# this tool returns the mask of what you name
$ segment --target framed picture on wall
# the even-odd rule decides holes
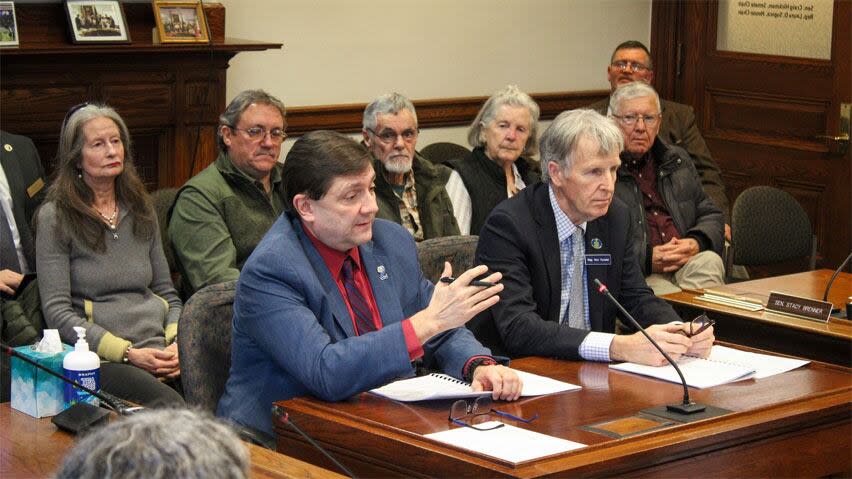
[[[159,36],[161,43],[209,43],[209,35],[201,2],[184,2],[158,1],[154,0],[153,5],[155,19]]]
[[[0,1],[0,47],[9,46],[15,46],[19,45],[18,30],[17,26],[14,6],[14,2],[10,1]]]
[[[118,0],[66,0],[65,4],[67,17],[71,34],[71,38],[74,43],[130,43],[130,37],[122,5]]]

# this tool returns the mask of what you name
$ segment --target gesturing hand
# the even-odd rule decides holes
[[[451,284],[438,283],[435,288],[429,305],[423,310],[411,317],[411,324],[421,343],[440,333],[463,325],[477,314],[496,304],[499,300],[498,293],[504,289],[501,283],[491,287],[471,286],[470,282],[488,271],[487,266],[481,265],[464,272]],[[496,272],[486,277],[484,281],[495,283],[499,282],[502,277],[502,273]],[[442,277],[452,276],[452,267],[449,262],[445,262]]]

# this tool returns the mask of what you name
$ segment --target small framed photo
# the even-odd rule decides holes
[[[12,1],[0,1],[0,47],[7,46],[15,46],[19,45],[19,39],[14,4]]]
[[[154,0],[153,5],[155,18],[158,32],[161,43],[209,43],[209,35],[201,2],[184,2],[158,1]]]
[[[130,37],[122,5],[118,0],[65,0],[66,13],[73,43],[130,43]]]

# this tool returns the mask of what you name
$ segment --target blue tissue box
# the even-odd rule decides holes
[[[37,418],[56,415],[65,409],[63,392],[64,382],[40,369],[13,356],[11,362],[11,407]],[[66,354],[73,350],[72,346],[63,344],[64,351],[53,355],[37,352],[30,346],[25,346],[13,348],[19,353],[56,372],[63,376],[63,360]]]

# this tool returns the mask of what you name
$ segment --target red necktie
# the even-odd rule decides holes
[[[375,324],[373,318],[368,302],[359,290],[355,282],[354,276],[355,264],[351,256],[347,256],[343,264],[342,271],[343,283],[349,304],[355,317],[355,321],[358,335],[365,334],[376,330]]]

